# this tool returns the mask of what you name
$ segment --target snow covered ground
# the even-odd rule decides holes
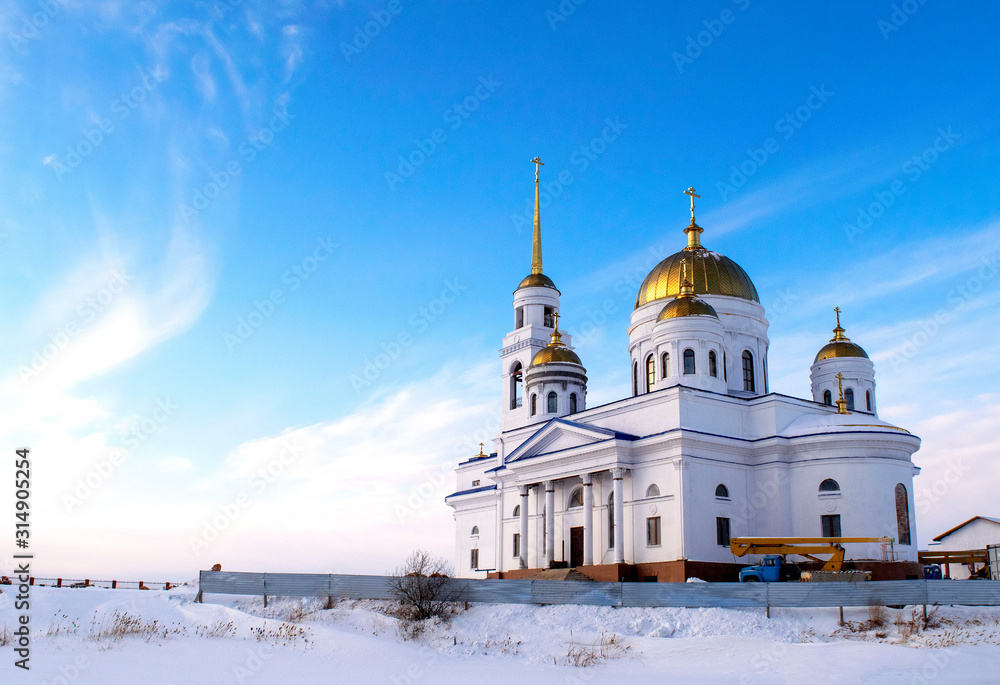
[[[913,610],[887,610],[887,626],[864,630],[868,609],[845,610],[848,627],[839,627],[837,609],[773,610],[769,620],[762,610],[605,608],[567,606],[473,605],[447,623],[432,624],[419,639],[402,640],[397,633],[397,621],[383,613],[381,603],[345,601],[327,610],[317,600],[273,600],[265,610],[261,599],[211,595],[204,604],[193,603],[195,588],[183,587],[168,591],[34,588],[32,592],[30,674],[14,667],[13,643],[0,648],[0,683],[102,683],[389,683],[399,685],[450,683],[516,683],[520,685],[579,683],[907,683],[1000,683],[1000,608],[939,608],[940,627],[907,635]],[[0,635],[16,626],[17,617],[10,585],[0,594]]]

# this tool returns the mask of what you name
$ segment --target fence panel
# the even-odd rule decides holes
[[[460,593],[459,599],[472,602],[534,604],[570,604],[604,606],[661,607],[816,607],[937,604],[950,605],[1000,606],[1000,581],[966,581],[934,580],[795,583],[609,583],[576,581],[448,579],[447,583]],[[329,596],[352,599],[392,599],[388,576],[306,574],[273,574],[201,571],[200,590],[204,593],[287,596]]]

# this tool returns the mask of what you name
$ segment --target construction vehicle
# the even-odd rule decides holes
[[[979,571],[984,573],[982,577],[987,577],[989,573],[989,562],[988,550],[946,550],[918,551],[918,560],[925,565],[944,565],[944,577],[951,577],[950,564],[961,564],[969,566],[970,577],[975,578],[977,574],[972,569],[979,565]]]
[[[844,543],[877,543],[882,545],[883,556],[892,555],[891,547],[894,542],[892,537],[874,537],[800,538],[790,537],[786,538],[731,538],[730,543],[731,552],[739,558],[748,554],[767,554],[760,564],[743,568],[739,575],[740,582],[781,582],[798,580],[812,582],[835,581],[853,581],[870,580],[871,572],[842,570],[845,554]],[[796,565],[785,560],[786,555],[796,555],[824,564],[820,571],[800,571]],[[825,561],[814,555],[830,555]]]

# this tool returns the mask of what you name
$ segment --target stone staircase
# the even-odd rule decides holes
[[[591,582],[592,579],[574,569],[547,569],[535,574],[531,576],[531,580],[557,580],[586,581]]]

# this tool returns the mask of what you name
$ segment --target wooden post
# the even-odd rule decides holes
[[[844,623],[843,606],[839,607],[839,625],[843,627]]]
[[[90,585],[90,581],[89,579],[85,579],[85,587],[89,587]]]
[[[61,588],[62,586],[62,580],[63,579],[59,578],[57,580],[57,587]]]
[[[266,593],[264,596],[264,608],[267,608],[268,604],[268,599]]]
[[[112,589],[116,589],[117,587],[117,582],[118,581],[114,580],[112,582]]]
[[[34,584],[35,578],[33,577],[29,577],[29,585],[33,586]]]
[[[927,606],[925,603],[923,606],[923,619],[926,625],[926,623],[928,618],[927,611]]]
[[[202,603],[203,599],[202,592],[203,591],[199,590],[194,601],[197,603]]]

